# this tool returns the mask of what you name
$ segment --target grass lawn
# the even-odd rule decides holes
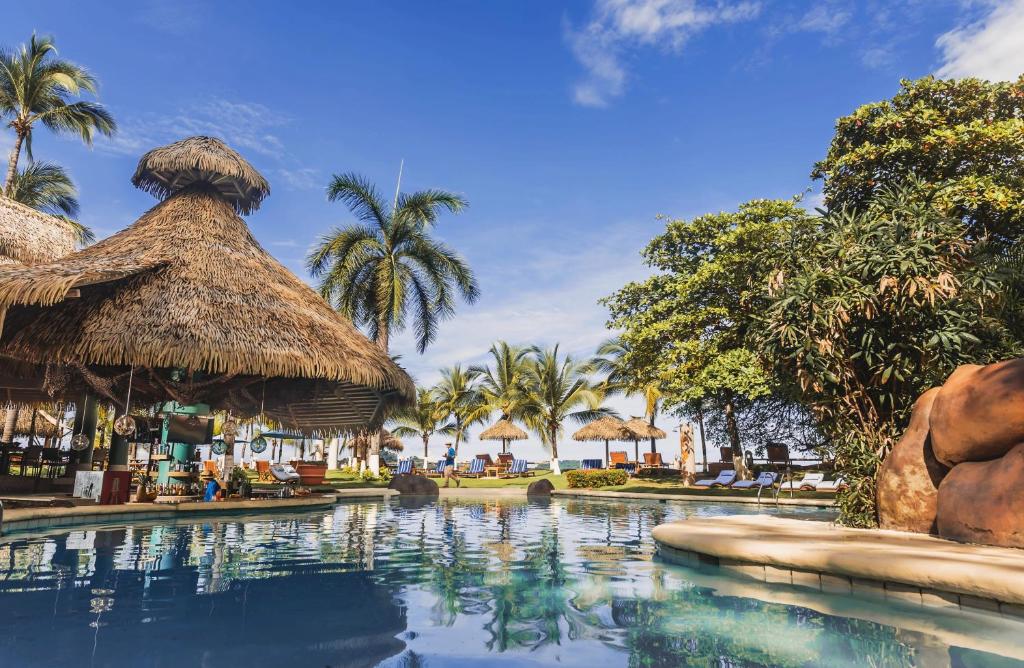
[[[686,487],[676,480],[660,480],[632,478],[625,485],[597,488],[603,491],[642,493],[717,496],[734,496],[757,497],[757,490],[736,490],[720,488],[712,489]],[[567,489],[567,484],[563,475],[555,476],[544,470],[533,477],[508,479],[486,478],[462,478],[462,488],[474,489],[524,488],[536,480],[549,479],[556,489]],[[380,487],[387,486],[381,481],[365,481],[348,472],[337,470],[328,472],[323,490]],[[834,494],[823,492],[795,492],[792,498],[834,499]],[[767,491],[762,494],[762,498],[771,498]],[[439,485],[443,486],[443,480],[435,478]],[[784,492],[784,498],[789,498],[789,492]]]

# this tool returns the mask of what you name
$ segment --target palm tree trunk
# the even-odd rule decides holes
[[[16,132],[15,142],[10,154],[8,168],[4,187],[4,191],[6,195],[10,196],[13,188],[13,183],[16,173],[21,149],[25,136],[22,132]]]
[[[725,406],[726,427],[732,449],[734,469],[737,473],[737,476],[740,480],[749,478],[749,473],[746,469],[741,444],[737,420],[736,421],[735,411],[731,394],[726,397]]]
[[[424,467],[426,467],[426,462],[428,454],[428,448],[429,436],[425,435],[422,438],[424,446]]]
[[[9,443],[12,441],[16,424],[18,418],[19,408],[17,405],[13,405],[6,410],[3,431],[0,440],[4,443]]]
[[[384,353],[388,353],[389,347],[389,327],[386,316],[382,315],[378,317],[378,328],[377,335],[375,342]]]
[[[459,447],[461,439],[462,433],[461,418],[456,418],[456,432],[454,441],[454,445],[456,457],[458,456]]]

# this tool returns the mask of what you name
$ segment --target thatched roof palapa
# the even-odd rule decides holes
[[[605,416],[589,423],[574,433],[572,438],[577,441],[622,441],[633,440],[632,432],[625,428],[625,424],[621,419],[610,416]]]
[[[528,434],[509,420],[504,418],[498,420],[495,424],[482,432],[478,437],[482,440],[499,440],[503,441],[518,440],[527,440]]]
[[[139,403],[172,399],[184,404],[203,402],[250,417],[261,412],[284,427],[312,435],[331,435],[382,423],[385,406],[412,402],[415,387],[406,373],[318,295],[259,245],[238,213],[255,210],[269,190],[265,180],[240,156],[217,139],[198,137],[148,152],[141,162],[133,180],[143,188],[167,198],[123,231],[59,261],[28,267],[0,267],[0,312],[7,310],[0,345],[0,385],[23,402],[62,398],[76,400],[87,390],[123,402],[129,370],[134,367],[132,397]],[[34,395],[23,387],[26,374],[37,383]]]
[[[33,433],[37,438],[59,437],[70,431],[71,424],[64,425],[64,429],[58,426],[60,417],[55,407],[49,406],[38,408],[30,406],[21,406],[16,420],[14,434],[18,436],[28,436]],[[35,418],[34,433],[32,422],[34,410],[36,414]]]
[[[32,264],[52,261],[69,254],[75,250],[75,236],[71,227],[56,217],[47,215],[0,194],[0,264],[9,264],[13,262],[24,264]]]
[[[629,439],[635,440],[650,439],[662,439],[667,436],[666,432],[658,428],[639,418],[633,418],[625,423],[624,426],[630,433]]]

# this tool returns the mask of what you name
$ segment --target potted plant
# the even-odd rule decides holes
[[[302,485],[309,486],[322,485],[326,476],[327,466],[326,461],[297,461],[292,464],[298,473],[299,473]]]
[[[239,466],[235,466],[231,471],[228,482],[229,494],[235,494],[244,499],[250,498],[252,489],[248,476],[244,469]]]

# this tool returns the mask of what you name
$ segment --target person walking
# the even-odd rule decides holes
[[[461,487],[461,481],[457,474],[455,463],[456,452],[451,443],[446,444],[447,448],[445,455],[445,467],[444,472],[445,484],[445,488],[448,488],[452,479],[454,478],[457,487]]]

